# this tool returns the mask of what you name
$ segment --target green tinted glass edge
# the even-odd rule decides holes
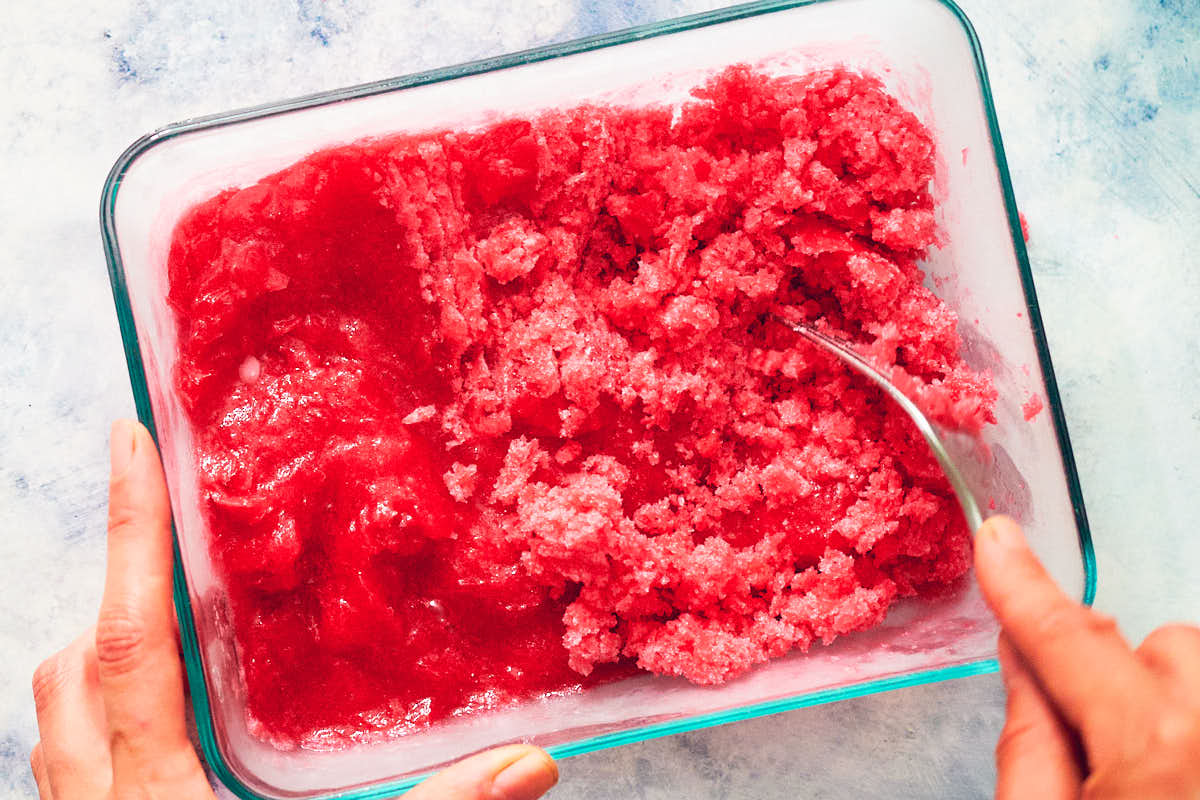
[[[1097,585],[1097,573],[1094,550],[1081,487],[1058,386],[1049,351],[1017,204],[1014,193],[987,70],[981,44],[971,22],[953,0],[937,0],[955,15],[969,39],[974,55],[979,83],[1014,249],[1017,259],[1034,341],[1043,375],[1049,406],[1062,458],[1062,464],[1077,525],[1078,538],[1084,567],[1084,588],[1081,602],[1090,606],[1094,601]]]
[[[624,43],[833,0],[762,0],[750,3],[395,78],[189,120],[166,126],[136,140],[118,159],[108,174],[102,194],[100,212],[101,233],[138,419],[158,438],[115,229],[115,202],[124,173],[139,155],[157,144],[184,133],[297,110],[303,108],[532,63]],[[1037,351],[1075,517],[1085,576],[1082,602],[1090,605],[1095,597],[1097,577],[1094,550],[1062,404],[1051,361],[981,45],[971,22],[953,0],[936,0],[957,18],[971,46],[1011,235]],[[986,659],[767,702],[599,736],[546,748],[557,759],[611,747],[885,691],[998,671],[995,659]],[[218,745],[187,585],[177,539],[175,543],[174,599],[201,749],[215,776],[242,800],[267,800],[244,785],[230,769]],[[424,775],[370,787],[319,796],[324,800],[375,800],[406,791],[428,776]]]

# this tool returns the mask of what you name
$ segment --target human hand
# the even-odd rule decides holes
[[[1168,625],[1155,630],[1135,650],[1124,640],[1113,619],[1080,605],[1062,593],[1027,546],[1018,524],[1005,517],[992,517],[980,528],[975,541],[975,568],[983,593],[1002,624],[999,653],[1008,698],[1006,723],[996,748],[998,776],[996,800],[1019,798],[1135,798],[1139,800],[1200,798],[1200,628],[1190,625]]]
[[[213,800],[214,796],[186,729],[183,671],[178,650],[172,600],[173,559],[169,504],[162,469],[153,440],[144,426],[121,420],[112,429],[107,571],[103,599],[96,626],[38,667],[32,682],[41,741],[33,748],[30,759],[41,800],[81,800],[168,797],[184,800]],[[533,746],[512,745],[472,756],[429,779],[406,795],[406,800],[533,800],[546,792],[557,780],[557,768],[547,753]]]

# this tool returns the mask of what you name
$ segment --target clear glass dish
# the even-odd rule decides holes
[[[328,752],[278,750],[255,739],[247,729],[241,680],[225,616],[223,592],[208,560],[192,462],[192,436],[170,380],[175,357],[175,328],[166,300],[166,257],[173,225],[189,206],[228,186],[249,184],[320,148],[390,132],[476,125],[498,114],[525,114],[588,100],[639,103],[676,101],[706,76],[732,63],[747,62],[781,74],[837,64],[873,72],[934,131],[941,155],[935,183],[946,244],[925,262],[931,288],[959,312],[968,362],[992,370],[999,390],[998,423],[985,436],[994,455],[990,493],[997,507],[1023,520],[1035,550],[1067,591],[1089,603],[1095,589],[1095,568],[1084,508],[1046,344],[979,43],[966,17],[948,0],[794,0],[756,3],[434,71],[171,125],[137,141],[114,164],[102,197],[102,233],[139,416],[155,433],[163,453],[172,499],[177,544],[176,603],[193,704],[205,757],[219,778],[242,798],[374,798],[402,791],[436,768],[471,752],[508,741],[535,741],[559,757],[840,699],[995,670],[995,625],[972,582],[950,598],[901,603],[879,628],[767,664],[720,688],[702,688],[671,679],[643,675],[586,691],[450,721],[389,743]],[[1045,403],[1046,411],[1026,422],[1021,407],[1034,394]]]

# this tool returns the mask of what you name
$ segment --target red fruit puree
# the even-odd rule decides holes
[[[282,745],[337,745],[350,739],[402,733],[450,716],[588,685],[639,669],[719,684],[766,660],[878,624],[896,598],[937,591],[969,568],[970,538],[948,487],[914,427],[879,391],[785,329],[774,315],[806,318],[852,339],[942,421],[975,430],[993,419],[991,379],[963,365],[955,315],[925,288],[917,261],[937,239],[930,193],[935,151],[930,132],[872,79],[839,70],[777,79],[738,66],[710,80],[682,108],[583,106],[472,130],[400,135],[323,150],[247,188],[227,190],[192,209],[177,226],[169,258],[170,301],[177,316],[180,353],[176,382],[193,426],[212,555],[227,586],[252,723],[260,736]]]

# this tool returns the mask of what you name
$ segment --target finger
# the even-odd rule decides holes
[[[1190,698],[1200,698],[1200,627],[1183,624],[1173,624],[1160,627],[1149,634],[1135,652],[1150,669],[1178,685],[1184,695]]]
[[[1002,635],[999,644],[999,655],[1007,697],[1006,722],[996,746],[997,779],[996,800],[1019,800],[1036,796],[1048,800],[1074,800],[1081,793],[1082,771],[1076,744],[1073,737],[1044,694],[1022,659]]]
[[[153,440],[145,428],[128,420],[113,425],[111,444],[112,474],[110,485],[107,569],[104,594],[95,634],[99,681],[110,733],[115,790],[121,791],[123,786],[154,785],[166,796],[174,786],[186,797],[184,788],[204,776],[186,733],[182,669],[175,642],[172,597],[173,558],[169,504],[164,477]]]
[[[41,742],[38,751],[48,784],[55,796],[66,798],[104,796],[110,788],[112,769],[107,739],[107,727],[98,682],[97,665],[90,629],[62,651],[39,665],[33,676],[33,693]]]
[[[975,561],[977,577],[985,598],[999,619],[1005,633],[1046,694],[1070,726],[1080,731],[1088,747],[1126,728],[1145,709],[1153,706],[1155,685],[1148,669],[1136,658],[1111,619],[1075,603],[1060,590],[1027,545],[1018,525],[1007,517],[992,517],[980,528],[975,541]],[[1105,703],[1095,703],[1097,697],[1106,697]]]
[[[455,764],[420,784],[405,796],[405,800],[533,800],[540,797],[558,781],[558,771],[555,762],[544,750],[528,745],[510,745],[481,753]]]
[[[39,741],[31,751],[30,760],[31,769],[37,788],[40,800],[54,800],[46,769],[42,745]]]

